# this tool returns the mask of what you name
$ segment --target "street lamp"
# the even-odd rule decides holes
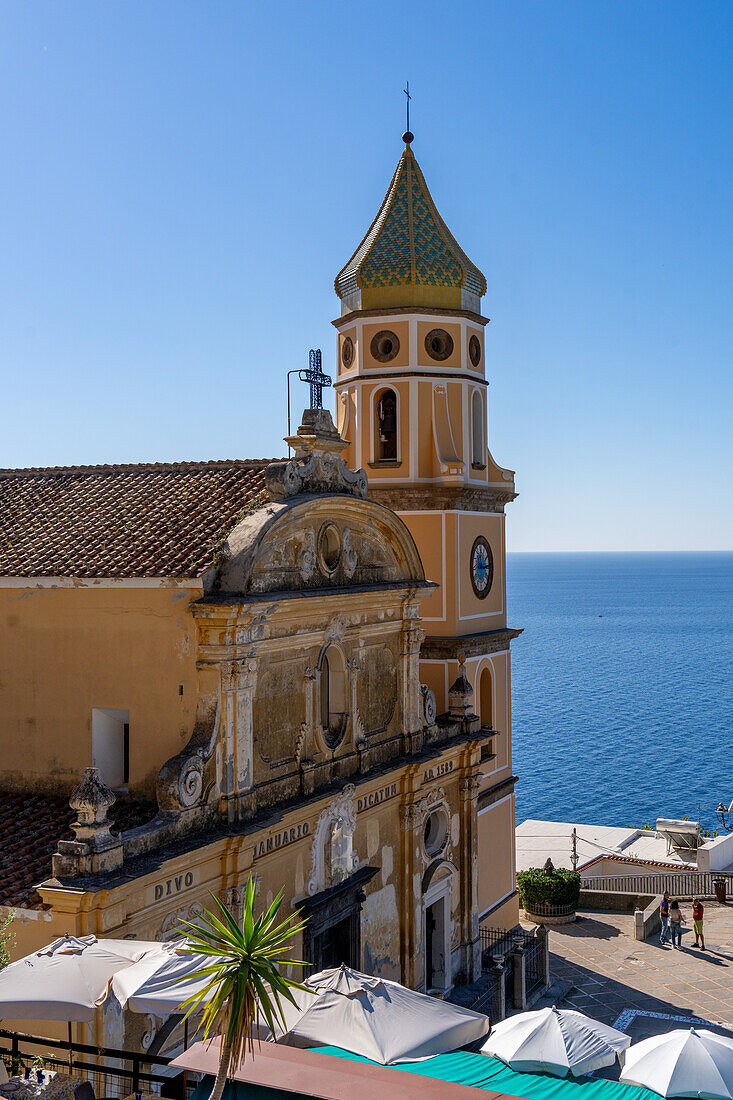
[[[715,811],[716,814],[720,819],[723,828],[728,832],[733,832],[733,800],[726,809],[722,801],[721,801]]]

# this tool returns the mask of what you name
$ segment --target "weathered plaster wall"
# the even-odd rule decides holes
[[[180,749],[191,733],[196,706],[195,628],[188,603],[201,594],[196,589],[104,587],[87,588],[0,588],[0,715],[2,743],[0,783],[9,787],[69,790],[76,785],[84,768],[92,764],[92,707],[122,709],[130,711],[130,792],[152,796],[160,763]]]

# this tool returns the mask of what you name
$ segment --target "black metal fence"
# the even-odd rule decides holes
[[[526,993],[528,997],[543,984],[540,955],[540,942],[536,936],[530,934],[524,944]]]
[[[79,1076],[80,1083],[85,1080],[91,1084],[97,1097],[120,1098],[138,1092],[160,1092],[161,1096],[179,1100],[185,1100],[198,1083],[182,1071],[163,1072],[173,1059],[167,1057],[48,1038],[0,1029],[0,1055],[10,1074],[21,1073],[24,1068],[39,1065]]]
[[[494,957],[499,956],[507,957],[512,953],[517,944],[522,945],[527,937],[531,937],[533,933],[528,933],[521,929],[492,929],[481,927],[480,930],[482,954],[482,966],[484,970],[490,969]]]

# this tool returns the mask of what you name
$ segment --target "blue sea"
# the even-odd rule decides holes
[[[509,625],[525,629],[512,645],[514,771],[517,775],[517,823],[528,817],[634,827],[664,817],[696,817],[701,803],[703,823],[715,825],[714,811],[721,799],[727,805],[733,797],[733,553],[592,553],[584,554],[509,554],[507,568]]]

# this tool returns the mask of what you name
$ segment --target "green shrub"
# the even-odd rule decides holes
[[[522,907],[531,912],[534,904],[562,906],[570,905],[577,907],[580,894],[580,873],[561,868],[554,868],[548,871],[542,868],[532,868],[516,873]]]

